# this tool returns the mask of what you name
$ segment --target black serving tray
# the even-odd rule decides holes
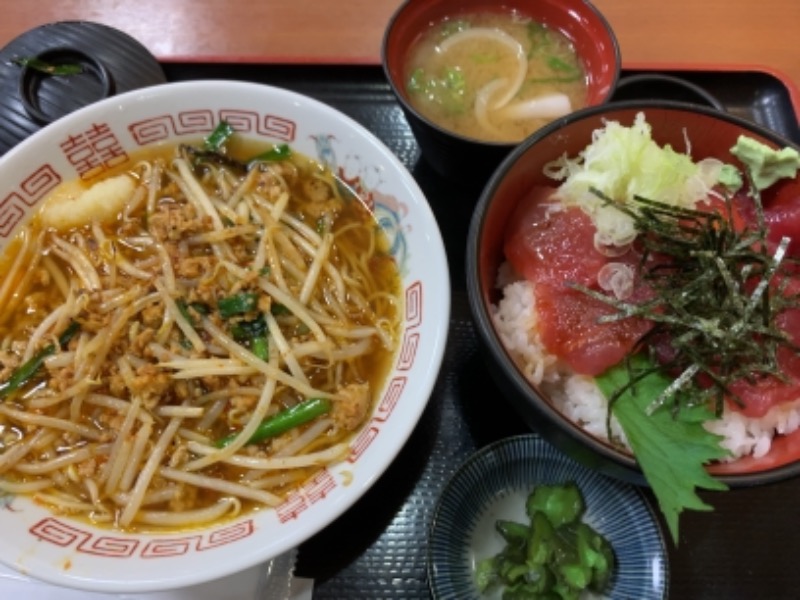
[[[299,547],[296,576],[314,579],[314,600],[429,599],[426,575],[426,539],[433,508],[447,479],[473,451],[503,437],[527,431],[494,385],[480,357],[467,300],[464,269],[465,245],[472,210],[481,192],[480,185],[463,185],[443,180],[427,165],[379,66],[268,65],[185,62],[161,62],[167,82],[197,79],[232,79],[259,82],[291,89],[331,105],[367,127],[397,155],[420,184],[437,218],[447,248],[452,286],[452,302],[449,338],[442,368],[425,413],[398,457],[370,490],[335,522]],[[680,546],[669,542],[669,597],[675,599],[775,599],[800,597],[800,533],[800,479],[764,487],[700,495],[715,508],[713,512],[687,513],[682,517]],[[625,70],[623,77],[669,75],[699,86],[728,112],[755,121],[800,144],[800,125],[790,86],[774,74],[758,71]],[[639,96],[694,100],[656,82],[638,87]],[[645,496],[654,504],[651,492],[644,490]]]
[[[473,207],[481,191],[479,186],[466,187],[441,179],[420,157],[419,149],[379,66],[283,66],[248,64],[162,63],[168,81],[204,78],[249,80],[288,88],[324,101],[365,125],[391,149],[410,170],[425,193],[438,220],[447,249],[453,286],[450,335],[440,375],[422,419],[396,460],[367,493],[335,522],[300,546],[296,575],[315,579],[314,599],[422,599],[430,597],[426,576],[426,537],[434,505],[447,479],[473,451],[501,437],[524,432],[523,426],[495,387],[479,355],[465,289],[464,265],[466,236]],[[769,486],[700,495],[716,509],[712,512],[686,513],[681,520],[681,539],[678,548],[668,541],[670,566],[669,598],[680,599],[796,598],[800,592],[800,533],[800,479]],[[800,144],[800,128],[789,85],[771,73],[755,71],[673,71],[668,74],[696,84],[720,101],[726,111],[764,125]],[[627,71],[624,76],[656,74],[660,71]],[[642,88],[645,95],[663,89],[654,85]],[[654,502],[648,489],[645,497]]]

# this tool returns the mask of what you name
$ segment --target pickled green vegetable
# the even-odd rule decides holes
[[[579,488],[573,481],[560,485],[538,485],[528,496],[525,507],[530,523],[499,520],[495,523],[495,528],[507,545],[497,554],[479,561],[474,572],[475,583],[483,594],[501,587],[503,600],[530,599],[549,599],[558,600],[577,599],[585,589],[600,594],[610,583],[615,563],[613,548],[603,536],[581,520],[585,510],[585,503]]]

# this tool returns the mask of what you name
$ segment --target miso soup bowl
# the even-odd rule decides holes
[[[379,479],[409,438],[426,406],[439,371],[446,342],[450,301],[449,272],[441,235],[425,196],[400,161],[363,126],[323,103],[289,91],[264,85],[229,81],[200,81],[160,85],[114,96],[78,110],[45,127],[0,158],[0,249],[5,248],[21,224],[30,218],[43,198],[60,182],[81,179],[129,164],[138,151],[150,146],[202,140],[224,119],[242,136],[271,143],[283,143],[326,164],[348,182],[374,212],[391,243],[392,253],[401,273],[402,323],[400,346],[366,423],[352,438],[345,459],[321,470],[295,490],[277,508],[246,512],[214,525],[160,534],[141,534],[105,528],[49,511],[26,496],[0,495],[0,561],[28,576],[60,586],[90,591],[127,594],[180,588],[216,580],[287,554],[349,509]]]
[[[498,333],[492,318],[500,297],[497,281],[498,269],[505,259],[503,252],[504,233],[517,202],[533,186],[558,184],[543,174],[544,165],[565,153],[574,157],[591,142],[592,132],[603,127],[608,120],[630,125],[638,112],[643,112],[652,129],[653,138],[661,145],[670,144],[678,151],[685,151],[689,140],[693,158],[714,157],[727,162],[734,160],[729,151],[740,135],[750,136],[774,148],[791,147],[799,149],[797,145],[766,128],[749,121],[702,106],[668,101],[627,101],[585,109],[543,128],[524,142],[503,161],[485,187],[474,212],[467,242],[466,274],[469,302],[480,344],[493,378],[508,401],[511,412],[521,417],[530,428],[541,433],[546,439],[579,462],[606,474],[636,484],[647,484],[634,456],[592,435],[562,414],[539,387],[531,383],[517,366]],[[707,467],[713,475],[731,487],[762,485],[800,475],[800,428],[791,433],[774,438],[770,451],[761,458],[748,457]],[[800,197],[800,177],[779,183],[787,197]]]
[[[531,19],[563,34],[572,44],[584,68],[587,87],[585,106],[594,106],[610,101],[621,71],[620,49],[615,34],[605,17],[587,0],[512,0],[501,2],[490,0],[407,0],[392,15],[385,31],[382,46],[382,63],[385,75],[400,105],[420,148],[422,157],[437,173],[448,179],[483,185],[498,165],[519,142],[492,142],[461,135],[445,128],[421,114],[412,104],[407,86],[410,73],[407,64],[410,50],[418,39],[433,25],[448,19],[453,20],[464,14],[485,13],[514,13]]]

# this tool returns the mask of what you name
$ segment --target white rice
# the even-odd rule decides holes
[[[597,438],[608,439],[606,425],[608,402],[591,377],[576,374],[544,349],[538,333],[535,300],[532,286],[528,281],[518,279],[508,265],[504,264],[499,271],[498,284],[504,296],[492,310],[493,321],[502,342],[526,378],[548,395],[556,408]],[[774,436],[786,434],[800,428],[800,399],[794,402],[777,405],[760,418],[747,417],[738,412],[726,409],[721,418],[705,423],[706,429],[723,437],[720,445],[731,452],[730,460],[749,455],[758,458],[767,454]],[[619,424],[612,415],[611,422],[612,442],[627,447],[627,441]]]

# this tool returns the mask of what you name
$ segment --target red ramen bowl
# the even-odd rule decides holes
[[[559,184],[543,172],[545,165],[563,155],[576,156],[591,142],[593,133],[612,120],[629,127],[638,113],[643,113],[652,130],[652,139],[660,145],[670,144],[677,152],[688,152],[694,160],[711,156],[727,163],[738,163],[730,150],[742,134],[775,149],[787,147],[798,149],[797,145],[772,131],[746,120],[702,106],[666,101],[629,101],[584,109],[543,128],[513,151],[491,177],[476,206],[468,239],[466,269],[470,305],[480,340],[495,379],[512,406],[532,429],[539,431],[552,443],[580,462],[620,479],[639,484],[647,484],[642,471],[633,455],[586,431],[556,408],[541,385],[534,385],[518,366],[499,332],[494,316],[502,294],[498,286],[498,270],[506,260],[504,245],[509,222],[520,200],[532,187],[545,185],[555,187]],[[786,431],[774,432],[768,452],[745,455],[726,462],[712,462],[705,467],[717,479],[731,488],[767,484],[800,474],[800,431],[795,425]],[[775,184],[780,198],[800,201],[800,178],[794,176]]]
[[[488,0],[408,0],[399,8],[389,21],[382,44],[382,63],[388,81],[420,146],[423,158],[440,174],[450,179],[484,183],[497,165],[525,137],[531,133],[530,129],[512,141],[488,141],[482,133],[457,131],[452,128],[453,123],[442,124],[438,117],[423,113],[415,102],[409,87],[411,74],[410,57],[421,37],[433,27],[446,23],[450,26],[469,15],[482,14],[502,14],[530,20],[563,37],[571,48],[582,68],[583,96],[571,104],[571,110],[601,104],[609,100],[615,88],[621,68],[620,50],[614,32],[602,14],[591,4],[583,0],[515,0],[499,3]],[[555,69],[548,77],[556,79],[563,75],[557,70],[564,65],[551,56]],[[457,63],[455,70],[466,71],[469,67],[466,60]],[[466,89],[468,111],[472,110],[471,92],[467,84]],[[529,57],[539,43],[532,40],[527,51]],[[537,77],[528,69],[526,85]],[[471,41],[466,44],[472,52],[476,42]],[[501,28],[505,26],[491,24],[483,26]],[[552,117],[540,118],[542,124]]]

